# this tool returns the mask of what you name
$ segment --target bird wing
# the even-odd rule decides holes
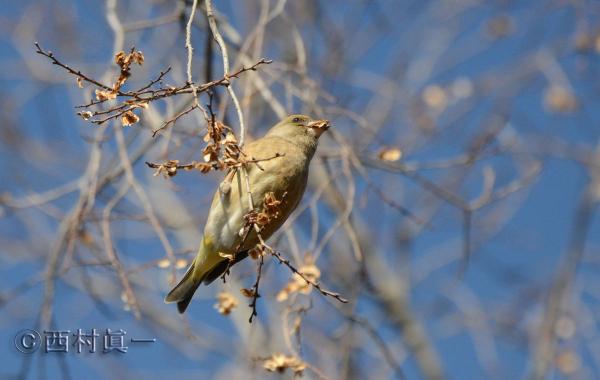
[[[302,197],[305,188],[308,171],[308,160],[306,156],[295,144],[282,138],[273,136],[260,139],[248,144],[245,149],[247,157],[251,159],[266,160],[248,166],[248,173],[253,202],[256,209],[261,209],[265,194],[272,191],[277,199],[282,199],[285,192],[285,200],[281,206],[279,218],[265,228],[261,236],[266,239],[277,230],[297,205]],[[215,193],[204,231],[204,238],[212,247],[210,254],[219,256],[218,252],[234,254],[242,239],[240,232],[245,223],[243,216],[249,211],[247,190],[243,170],[238,170],[232,180],[229,192],[224,193],[218,189]],[[242,248],[247,249],[253,247],[258,241],[255,234],[251,233],[247,238]],[[283,156],[274,158],[276,154]]]

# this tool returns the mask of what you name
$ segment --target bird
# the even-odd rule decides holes
[[[252,206],[260,213],[264,197],[270,195],[281,202],[277,208],[277,216],[260,228],[260,237],[265,241],[278,230],[300,202],[306,188],[310,162],[315,153],[319,138],[330,126],[329,121],[324,119],[313,119],[309,116],[297,114],[288,116],[275,125],[261,138],[247,144],[243,150],[246,157],[251,158],[252,162],[245,164],[247,175],[242,169],[235,170],[229,186],[220,186],[215,192],[205,225],[203,236],[196,256],[180,281],[165,297],[165,303],[177,303],[178,313],[184,313],[201,283],[208,285],[218,278],[234,264],[246,258],[251,250],[260,242],[258,233],[253,229],[244,234],[244,227],[248,228],[245,218]],[[252,201],[249,200],[245,174],[247,177]]]

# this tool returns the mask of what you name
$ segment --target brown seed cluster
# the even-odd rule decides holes
[[[260,257],[265,256],[268,252],[268,251],[267,247],[266,247],[261,244],[257,244],[254,248],[250,249],[248,253],[251,258],[255,260],[259,259]]]
[[[202,152],[204,162],[193,161],[186,164],[180,164],[178,160],[171,160],[161,163],[155,163],[145,162],[149,167],[157,169],[154,175],[162,174],[166,177],[172,177],[176,175],[180,169],[187,170],[198,170],[204,174],[212,170],[219,170],[230,169],[230,174],[247,161],[243,159],[243,154],[234,135],[228,127],[218,121],[208,123],[208,130],[203,140],[208,143]],[[233,175],[228,175],[228,179],[232,179]]]
[[[174,176],[177,174],[178,170],[198,170],[203,173],[210,171],[214,167],[209,163],[199,162],[193,161],[187,164],[179,164],[179,160],[168,160],[163,163],[159,164],[147,162],[145,163],[151,168],[156,169],[154,176],[159,176],[157,175],[163,174],[166,178]]]
[[[110,89],[106,88],[95,90],[95,97],[98,102],[103,102],[109,100],[116,99],[120,92],[122,87],[131,75],[131,65],[135,63],[142,66],[144,59],[143,52],[132,49],[128,54],[122,51],[115,55],[115,62],[120,68],[120,75]],[[127,106],[121,113],[120,121],[123,126],[130,126],[140,121],[140,118],[132,111],[137,108],[147,108],[149,103],[134,99],[124,102]],[[89,120],[94,114],[88,111],[84,111],[79,114],[85,120]],[[77,76],[77,83],[80,88],[84,86],[81,78]]]
[[[233,309],[237,306],[239,302],[235,296],[228,292],[221,292],[217,294],[217,302],[214,306],[220,314],[226,315],[230,314]]]
[[[205,162],[211,163],[220,170],[227,168],[232,169],[240,166],[242,162],[241,158],[243,154],[239,146],[235,136],[229,127],[225,126],[222,122],[215,120],[209,120],[208,125],[207,132],[203,138],[207,145],[203,150],[203,158]]]
[[[258,211],[252,211],[245,215],[246,223],[247,227],[248,226],[255,224],[261,228],[267,225],[272,221],[276,219],[280,216],[280,207],[283,202],[287,192],[282,195],[281,199],[277,199],[273,192],[267,192],[264,197],[262,208]]]
[[[304,370],[307,366],[305,362],[298,358],[294,356],[288,356],[281,353],[274,353],[271,357],[263,361],[263,366],[267,371],[283,373],[288,368],[293,371],[295,375],[301,376]]]
[[[85,74],[80,70],[73,68],[62,62],[50,51],[46,51],[36,42],[36,53],[45,56],[55,65],[59,66],[75,77],[78,88],[84,88],[85,83],[93,85],[95,98],[88,103],[75,107],[83,110],[77,113],[85,120],[100,125],[112,120],[120,120],[123,126],[130,126],[140,121],[139,116],[134,114],[133,110],[141,108],[147,108],[150,103],[162,99],[183,94],[195,94],[206,93],[219,86],[228,86],[232,79],[248,71],[255,71],[261,65],[273,62],[262,58],[249,67],[242,67],[226,76],[203,84],[193,83],[186,83],[179,86],[164,85],[163,80],[172,68],[161,71],[156,77],[142,87],[132,90],[125,90],[123,87],[131,75],[133,64],[142,65],[145,60],[143,53],[132,48],[129,52],[121,51],[115,55],[115,62],[119,67],[119,75],[113,84],[108,84]],[[180,117],[200,107],[196,104],[165,123],[165,126],[173,123]],[[101,109],[95,107],[117,98],[126,100],[119,103],[113,103]]]
[[[115,91],[119,91],[122,86],[131,75],[130,67],[133,62],[141,66],[144,62],[144,57],[141,51],[135,51],[133,48],[127,55],[123,50],[115,55],[115,63],[121,68],[119,77],[115,83],[113,87]]]

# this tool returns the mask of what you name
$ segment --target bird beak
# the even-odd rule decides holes
[[[313,121],[307,126],[310,128],[314,129],[316,133],[316,137],[318,137],[325,131],[329,129],[331,125],[330,124],[328,120],[322,119],[320,120]]]

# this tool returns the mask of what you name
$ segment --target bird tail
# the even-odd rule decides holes
[[[164,299],[165,303],[177,303],[178,313],[184,313],[192,299],[195,292],[201,283],[207,285],[211,283],[219,277],[233,265],[240,261],[248,256],[248,251],[237,252],[232,263],[217,255],[211,255],[206,253],[211,251],[212,246],[209,241],[202,240],[199,253],[193,261],[181,280],[167,295]]]
[[[167,295],[164,299],[165,303],[172,303],[176,302],[179,313],[184,313],[188,306],[195,292],[201,283],[202,283],[203,275],[198,276],[196,273],[196,258],[192,263],[181,280]]]

